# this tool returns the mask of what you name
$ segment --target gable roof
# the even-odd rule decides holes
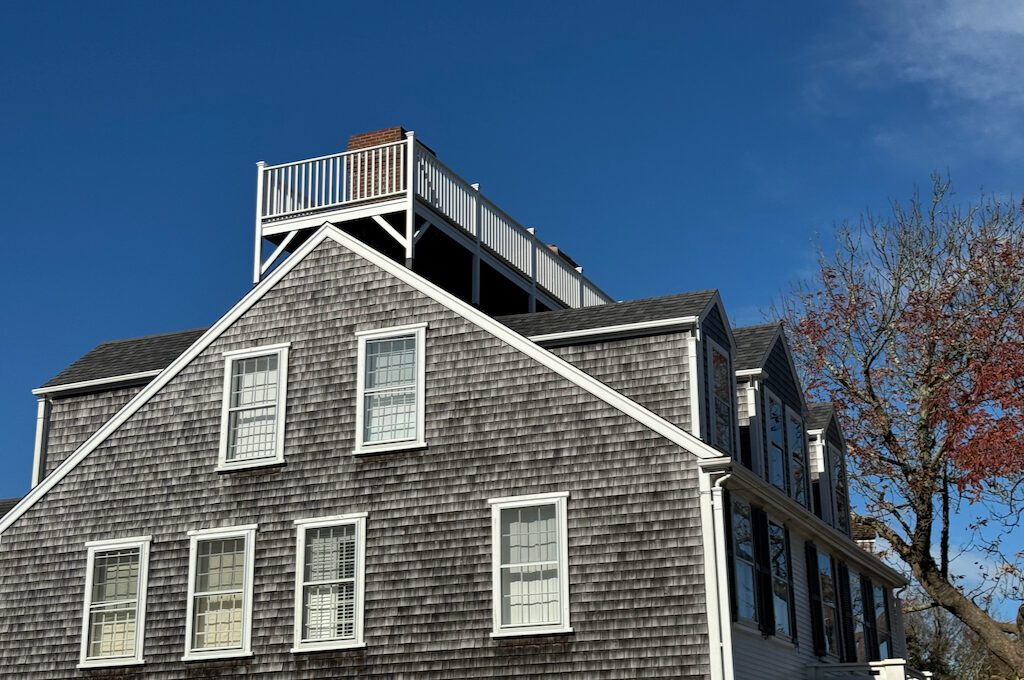
[[[21,499],[20,497],[16,498],[0,499],[0,517],[2,517],[8,513]]]
[[[827,428],[834,413],[834,409],[832,404],[823,402],[814,402],[808,404],[808,413],[805,424],[807,431],[823,430]]]
[[[771,323],[734,328],[733,332],[735,344],[735,370],[750,370],[763,368],[772,347],[780,332],[781,327],[779,323]]]
[[[134,338],[102,342],[43,385],[41,389],[95,381],[120,376],[126,376],[162,370],[202,335],[206,329],[193,329]]]
[[[8,514],[0,519],[0,536],[5,531],[176,376],[323,242],[330,239],[399,280],[556,373],[635,421],[701,459],[723,459],[723,454],[698,438],[617,391],[560,357],[510,329],[479,310],[329,223],[325,222],[315,233],[174,360],[23,498]]]
[[[569,332],[688,317],[699,317],[717,296],[716,289],[612,303],[588,307],[494,317],[500,322],[515,331],[527,337]]]

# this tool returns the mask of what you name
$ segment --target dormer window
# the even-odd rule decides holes
[[[711,397],[711,444],[729,454],[733,454],[733,401],[735,386],[729,354],[720,346],[709,339],[710,361],[709,390]]]
[[[786,456],[784,407],[780,399],[770,392],[766,391],[768,407],[767,414],[768,445],[765,452],[766,458],[765,468],[769,482],[787,494],[789,477]]]
[[[835,527],[845,534],[849,534],[849,518],[850,514],[849,505],[846,474],[843,455],[841,449],[830,442],[827,445],[827,451],[830,468],[830,473],[835,501]]]
[[[224,470],[252,467],[283,462],[284,426],[288,356],[288,343],[225,353],[225,370],[219,469]]]
[[[804,507],[810,508],[809,473],[807,450],[803,420],[797,412],[787,408],[787,438],[789,457],[792,468],[792,497]]]
[[[424,445],[425,324],[359,333],[356,435],[356,453],[362,453],[420,447]]]

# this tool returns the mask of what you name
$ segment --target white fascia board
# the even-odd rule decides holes
[[[693,316],[685,316],[665,319],[576,330],[529,336],[530,341],[541,344],[565,340],[574,340],[612,336],[627,336],[641,333],[651,330],[683,330],[691,328],[698,322],[698,318]]]
[[[671,442],[685,449],[700,459],[718,458],[721,453],[699,439],[608,386],[566,361],[389,258],[326,222],[323,226],[298,248],[157,376],[0,520],[0,535],[4,532],[41,498],[155,395],[323,242],[330,239],[413,288],[571,382]]]
[[[741,369],[735,371],[735,375],[740,378],[746,378],[767,380],[769,376],[766,370],[762,368],[757,368],[753,369]]]
[[[84,381],[34,389],[31,394],[38,396],[69,392],[87,389],[100,386],[104,386],[137,381],[154,377],[160,374],[161,369],[153,370],[107,377]]]
[[[905,585],[909,582],[904,576],[876,556],[862,549],[849,537],[826,523],[800,504],[760,478],[744,466],[730,461],[727,469],[731,476],[726,486],[730,489],[741,493],[749,500],[762,505],[774,515],[796,529],[808,539],[813,541],[834,557],[839,557],[867,571],[881,576],[896,586]],[[702,472],[722,472],[723,466],[717,461],[699,461]]]

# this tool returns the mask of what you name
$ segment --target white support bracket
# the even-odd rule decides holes
[[[260,277],[267,272],[270,268],[277,260],[294,238],[298,232],[297,230],[289,232],[286,236],[269,257],[260,267],[259,272]]]
[[[409,246],[409,243],[405,236],[401,234],[389,223],[385,219],[379,215],[373,215],[372,219],[390,235],[404,248],[408,250]],[[413,243],[416,241],[413,238]]]
[[[423,236],[430,228],[434,226],[432,222],[424,218],[424,223],[422,227],[416,232],[413,238],[413,244],[415,245]]]

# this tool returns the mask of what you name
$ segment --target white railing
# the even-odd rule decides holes
[[[405,158],[408,145],[403,141],[306,160],[262,168],[262,196],[260,204],[261,218],[265,220],[278,219],[363,201],[383,199],[405,193]]]
[[[449,220],[490,250],[537,282],[539,286],[567,304],[576,307],[604,304],[613,301],[571,265],[554,253],[529,230],[525,228],[439,160],[429,151],[417,144],[413,176],[417,196],[428,206]]]
[[[602,304],[613,301],[569,263],[554,253],[529,230],[525,228],[436,158],[428,149],[411,139],[275,166],[259,166],[259,223],[283,220],[358,203],[407,196],[409,147],[415,145],[412,179],[416,197],[496,255],[532,279],[540,287],[570,306],[578,307]]]

